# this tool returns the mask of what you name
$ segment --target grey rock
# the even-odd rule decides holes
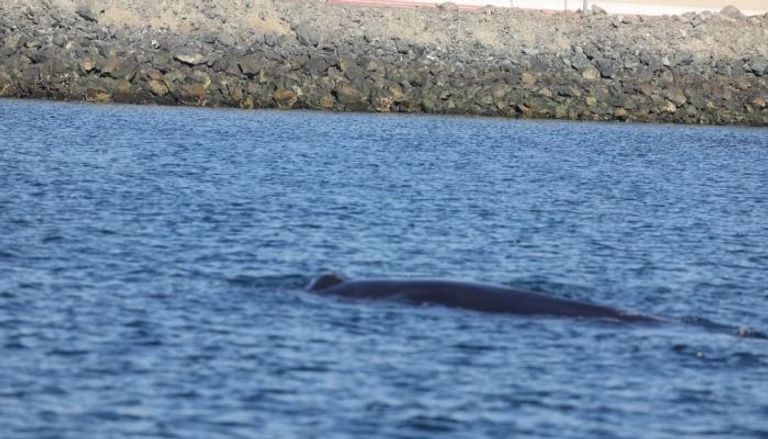
[[[674,54],[674,55],[671,61],[672,66],[686,66],[691,64],[694,60],[693,55],[689,52],[678,52]]]
[[[305,67],[312,77],[319,77],[324,75],[331,63],[321,55],[315,55],[310,58],[305,65]]]
[[[264,35],[264,43],[269,47],[275,47],[279,45],[280,41],[280,40],[279,36],[274,33],[268,33]]]
[[[741,19],[745,17],[743,13],[737,8],[731,5],[727,5],[719,12],[722,16],[734,19]]]
[[[174,55],[174,59],[185,64],[192,66],[208,63],[208,58],[200,53],[196,52],[181,52]]]
[[[316,47],[320,43],[321,39],[321,35],[319,31],[309,22],[305,21],[298,24],[294,29],[296,36],[297,40],[303,45],[312,47]]]
[[[238,64],[243,74],[249,77],[253,77],[259,73],[263,65],[263,61],[256,56],[252,54],[253,55],[247,55],[242,57],[238,60]]]
[[[27,40],[26,36],[25,36],[20,33],[15,33],[17,34],[13,34],[6,36],[3,40],[3,48],[14,49],[21,46],[25,45]]]
[[[75,13],[80,17],[87,21],[97,23],[99,20],[98,13],[94,11],[89,7],[85,6],[81,6],[75,9]]]
[[[407,42],[400,39],[395,39],[397,40],[394,40],[397,52],[404,54],[408,54],[411,50],[411,46],[412,45]]]
[[[580,72],[582,72],[593,67],[591,61],[582,53],[575,54],[571,59],[570,63],[572,67]]]
[[[217,40],[217,36],[215,33],[211,32],[207,32],[200,34],[199,40],[203,42],[208,44],[212,44],[216,42]]]
[[[763,57],[758,56],[754,56],[750,58],[745,70],[747,70],[758,76],[768,75],[768,59]]]
[[[120,79],[128,81],[131,81],[136,73],[137,67],[132,60],[122,57],[115,57],[108,58],[100,70],[103,76],[115,79]]]
[[[233,47],[235,44],[235,40],[233,36],[231,34],[227,33],[220,33],[216,35],[216,41],[221,45],[225,47]]]

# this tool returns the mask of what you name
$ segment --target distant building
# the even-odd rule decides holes
[[[755,15],[768,13],[768,0],[456,0],[451,2],[461,7],[474,8],[490,5],[500,7],[512,7],[560,11],[566,10],[575,11],[587,7],[597,6],[612,14],[670,15],[681,14],[692,11],[697,12],[709,11],[717,12],[729,5],[734,6],[747,15]],[[328,0],[329,3],[342,4],[342,3],[368,5],[409,7],[435,5],[444,2],[437,0]]]

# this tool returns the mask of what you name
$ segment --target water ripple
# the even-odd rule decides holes
[[[0,436],[18,438],[143,437],[345,437],[420,438],[429,437],[656,438],[686,436],[764,437],[768,406],[768,356],[766,352],[768,263],[765,130],[647,125],[512,121],[486,119],[81,105],[2,100],[0,112]],[[304,291],[313,275],[339,270],[353,277],[430,276],[492,282],[666,317],[664,325],[631,326],[574,320],[490,315],[453,309],[322,297]]]

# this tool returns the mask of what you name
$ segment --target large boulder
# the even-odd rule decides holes
[[[289,109],[293,107],[298,100],[299,95],[295,90],[289,89],[277,89],[273,94],[273,98],[276,104],[279,109]]]
[[[312,23],[308,21],[304,21],[295,26],[294,30],[297,39],[302,45],[311,47],[315,47],[319,45],[322,39],[320,32],[316,29]]]
[[[745,17],[743,13],[739,9],[732,5],[728,5],[723,8],[720,12],[722,16],[734,19],[740,19]]]

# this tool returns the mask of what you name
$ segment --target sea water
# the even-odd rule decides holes
[[[765,129],[529,121],[450,117],[221,110],[74,104],[0,100],[0,435],[4,438],[335,438],[516,437],[587,438],[768,437],[768,341],[738,335],[738,331],[768,331],[768,133]],[[573,319],[513,316],[386,302],[350,301],[314,295],[303,290],[313,275],[338,270],[352,277],[433,277],[490,282],[666,317],[662,325],[630,325]]]

